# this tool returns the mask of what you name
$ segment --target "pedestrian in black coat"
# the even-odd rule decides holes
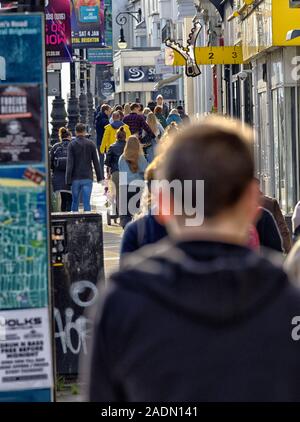
[[[110,124],[109,120],[112,112],[112,110],[110,106],[106,104],[102,105],[98,113],[96,114],[95,119],[96,137],[97,147],[99,155],[99,161],[101,170],[104,174],[104,154],[100,153],[100,149],[105,130],[105,127]]]
[[[256,227],[259,237],[260,245],[265,247],[282,253],[283,251],[282,240],[279,229],[274,218],[270,212],[264,208],[261,208],[261,215],[256,225]]]
[[[192,181],[189,204],[180,190],[177,196],[161,190],[157,204],[160,217],[168,229],[170,240],[141,249],[124,260],[121,270],[108,279],[106,295],[100,294],[95,320],[92,351],[88,371],[88,400],[96,402],[212,402],[300,401],[299,328],[300,292],[289,281],[283,270],[247,247],[250,225],[255,217],[260,199],[254,176],[254,165],[252,149],[253,137],[240,123],[212,117],[202,123],[187,128],[176,135],[163,160],[159,172],[161,179],[171,183],[175,181],[182,187],[185,181]],[[205,188],[201,194],[197,181],[204,181]],[[193,217],[191,203],[199,207]],[[183,210],[184,204],[189,212]]]
[[[102,143],[102,139],[104,134],[105,128],[110,123],[109,121],[111,113],[111,108],[109,105],[105,104],[104,105],[103,104],[95,117],[95,124],[97,139],[97,147],[99,152],[101,144]]]
[[[66,183],[66,173],[68,153],[68,147],[72,139],[72,135],[70,131],[63,126],[59,131],[59,137],[60,141],[53,146],[50,151],[50,167],[52,172],[51,177],[53,192],[56,193],[56,192],[60,193],[61,199],[61,211],[66,212],[71,211],[72,198],[71,189],[71,185]]]

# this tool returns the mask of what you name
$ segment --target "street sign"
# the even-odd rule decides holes
[[[197,64],[199,65],[236,64],[241,64],[244,62],[243,57],[243,50],[241,46],[223,46],[219,47],[195,47],[195,55]],[[172,49],[166,49],[166,63],[171,64],[173,58],[173,66],[184,66],[186,63],[185,59],[176,51],[169,51]]]
[[[45,39],[44,14],[0,14],[0,54],[3,66],[0,84],[0,217],[1,246],[0,251],[0,319],[1,331],[0,342],[2,355],[0,361],[0,401],[53,401],[53,384],[50,298],[49,237],[48,169],[47,165],[48,149],[46,134],[46,120]]]

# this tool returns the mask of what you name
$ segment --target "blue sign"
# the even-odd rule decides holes
[[[9,83],[43,83],[43,74],[42,70],[44,66],[44,57],[36,52],[42,51],[43,27],[40,23],[40,17],[36,15],[23,16],[19,15],[2,15],[0,21],[0,76],[0,82]]]
[[[87,56],[89,62],[97,64],[111,65],[113,62],[113,51],[112,47],[108,47],[110,48],[87,49],[88,54],[88,58]]]
[[[53,388],[53,370],[52,366],[50,301],[49,236],[48,168],[47,163],[48,148],[46,133],[46,79],[44,14],[0,14],[0,229],[1,237],[0,260],[0,343],[1,347],[0,362],[0,401],[51,401]]]
[[[99,18],[98,19],[99,13],[99,8],[96,6],[91,7],[85,6],[81,6],[79,10],[80,12],[80,22],[85,23],[97,23]]]

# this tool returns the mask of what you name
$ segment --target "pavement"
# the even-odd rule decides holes
[[[120,244],[123,231],[121,227],[113,222],[111,226],[108,226],[107,221],[107,211],[108,209],[106,205],[107,199],[104,193],[104,185],[100,184],[94,183],[91,202],[92,210],[102,214],[103,218],[104,251],[105,271],[106,278],[112,271],[117,270],[119,265],[119,256]]]

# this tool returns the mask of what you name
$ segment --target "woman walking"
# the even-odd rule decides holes
[[[130,136],[127,141],[124,151],[119,160],[119,172],[120,200],[119,205],[120,223],[123,228],[131,221],[133,216],[138,212],[140,205],[140,198],[143,190],[144,182],[144,173],[148,165],[148,163],[145,158],[139,139],[135,136]],[[134,197],[138,196],[139,198],[134,203]]]
[[[153,161],[155,154],[155,149],[157,144],[159,140],[162,136],[164,132],[164,129],[158,120],[153,112],[150,112],[147,117],[147,123],[150,128],[155,136],[151,141],[151,145],[146,148],[145,151],[145,155],[148,162],[149,164]]]
[[[167,128],[167,123],[166,119],[163,114],[163,108],[160,106],[156,106],[154,110],[154,113],[157,119],[165,130],[166,126]]]
[[[126,144],[127,133],[122,125],[116,133],[116,142],[112,144],[108,150],[106,157],[105,164],[108,168],[109,176],[112,182],[112,193],[111,191],[112,196],[113,208],[114,209],[113,214],[119,216],[119,160],[124,151]]]
[[[181,124],[182,122],[182,120],[177,109],[172,109],[167,119],[167,125],[169,125],[173,122],[178,123],[176,124]]]
[[[50,154],[50,165],[52,172],[52,179],[53,193],[60,193],[61,203],[61,212],[70,212],[71,210],[72,201],[71,186],[66,184],[65,178],[66,172],[68,152],[68,148],[69,144],[72,139],[72,135],[70,131],[63,126],[59,131],[59,138],[60,142],[56,143],[51,149]]]

